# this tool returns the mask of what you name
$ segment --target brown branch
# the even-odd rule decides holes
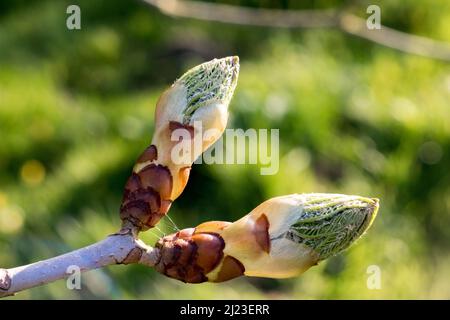
[[[288,28],[335,28],[344,32],[390,48],[396,49],[403,52],[446,61],[450,61],[450,44],[448,43],[406,33],[381,25],[381,29],[369,30],[366,25],[366,20],[351,14],[341,12],[337,10],[286,10],[253,8],[186,0],[182,1],[176,0],[141,0],[158,9],[163,13],[173,17],[192,18],[201,20],[243,25]]]

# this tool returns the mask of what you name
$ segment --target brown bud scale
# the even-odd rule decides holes
[[[179,129],[187,130],[189,133],[191,138],[194,138],[194,132],[195,134],[194,127],[189,125],[183,124],[179,122],[174,121],[170,121],[169,126],[169,128],[171,132],[176,130]],[[181,137],[180,138],[181,140]]]
[[[255,237],[256,242],[257,242],[260,247],[264,252],[269,253],[270,251],[270,245],[269,226],[269,222],[266,215],[264,213],[257,219],[256,219],[252,232]]]
[[[157,224],[162,217],[166,214],[170,207],[172,202],[171,197],[173,186],[173,180],[170,170],[166,167],[160,164],[150,163],[136,173],[133,172],[126,184],[120,212],[120,216],[123,222],[129,222],[135,226],[140,230],[145,230],[152,227]],[[157,150],[155,146],[150,145],[139,158],[138,163],[142,163],[148,161],[153,161],[157,159]]]
[[[189,283],[198,283],[208,281],[206,275],[219,265],[223,258],[223,251],[225,244],[221,236],[215,233],[210,233],[202,232],[196,233],[194,228],[188,228],[163,238],[159,240],[156,246],[160,251],[161,258],[155,267],[158,271],[170,277]]]
[[[137,162],[140,163],[147,162],[147,161],[151,162],[152,161],[157,160],[158,156],[157,154],[157,150],[156,146],[152,145],[150,145],[141,155],[138,159]]]
[[[222,282],[227,281],[240,276],[244,274],[245,270],[245,268],[241,262],[235,258],[229,255],[227,255],[224,259],[220,269],[217,276],[213,281],[214,282]]]

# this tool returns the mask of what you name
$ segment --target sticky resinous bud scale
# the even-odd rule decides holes
[[[339,253],[346,249],[362,236],[375,219],[378,209],[378,199],[336,194],[295,194],[271,199],[263,203],[241,219],[233,223],[220,221],[206,222],[194,228],[186,229],[161,239],[156,246],[160,251],[160,258],[156,266],[157,270],[169,276],[185,282],[196,283],[207,281],[222,282],[242,275],[275,278],[285,278],[299,275],[322,260]]]
[[[191,69],[182,76],[169,88],[163,93],[157,103],[155,115],[155,129],[151,144],[138,159],[134,167],[133,172],[126,185],[121,210],[121,216],[124,226],[131,226],[140,230],[145,230],[154,226],[168,211],[172,202],[181,194],[187,183],[192,163],[211,145],[220,138],[226,126],[228,118],[228,107],[236,86],[239,72],[239,60],[237,56],[232,56],[207,62]]]

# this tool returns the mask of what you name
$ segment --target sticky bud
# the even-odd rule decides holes
[[[376,216],[378,208],[378,199],[336,194],[295,194],[271,199],[263,203],[248,214],[234,223],[218,221],[206,222],[194,228],[186,229],[163,238],[158,242],[157,247],[160,251],[161,258],[156,269],[168,276],[182,281],[195,283],[207,281],[220,282],[232,279],[242,275],[275,278],[285,278],[299,275],[322,260],[339,253],[351,246],[369,228]]]
[[[236,86],[239,72],[239,58],[234,56],[210,61],[193,68],[187,72],[162,94],[157,104],[155,115],[155,130],[151,144],[139,157],[134,167],[133,172],[126,184],[120,214],[124,226],[145,230],[156,225],[169,209],[173,201],[181,194],[187,183],[192,163],[212,144],[219,139],[225,129],[228,118],[228,107]],[[173,149],[181,145],[191,148],[185,148],[192,151],[188,156],[186,161],[175,160]],[[206,140],[197,134],[208,130],[212,132]],[[200,140],[199,147],[194,146],[196,137]]]
[[[245,275],[276,278],[284,278],[299,275],[322,260],[339,253],[346,249],[359,238],[369,227],[375,218],[378,208],[378,200],[364,197],[333,194],[295,194],[271,199],[261,204],[251,212],[225,229],[221,234],[226,244],[224,254],[228,254],[239,260],[245,267]],[[262,232],[268,223],[267,235]],[[269,238],[268,245],[264,240]]]

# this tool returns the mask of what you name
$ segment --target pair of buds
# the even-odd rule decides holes
[[[162,238],[155,245],[159,258],[155,266],[156,270],[168,276],[188,283],[213,282],[222,282],[242,275],[275,278],[284,278],[299,275],[317,263],[346,249],[366,231],[372,223],[378,210],[378,199],[336,194],[313,194],[297,194],[273,198],[263,203],[248,214],[235,222],[213,221],[203,223],[194,228],[188,228]],[[154,227],[168,211],[173,201],[181,194],[187,183],[192,164],[198,156],[219,139],[225,129],[228,118],[228,106],[237,83],[239,68],[239,57],[227,57],[202,64],[188,71],[162,94],[157,104],[155,118],[155,131],[151,144],[138,159],[126,184],[120,214],[124,227],[140,232]],[[214,130],[207,140],[202,139],[201,148],[190,148],[189,163],[174,160],[173,150],[179,142],[191,147],[198,129],[203,131]],[[175,130],[184,130],[187,134],[173,140]],[[201,124],[200,128],[193,123]]]

